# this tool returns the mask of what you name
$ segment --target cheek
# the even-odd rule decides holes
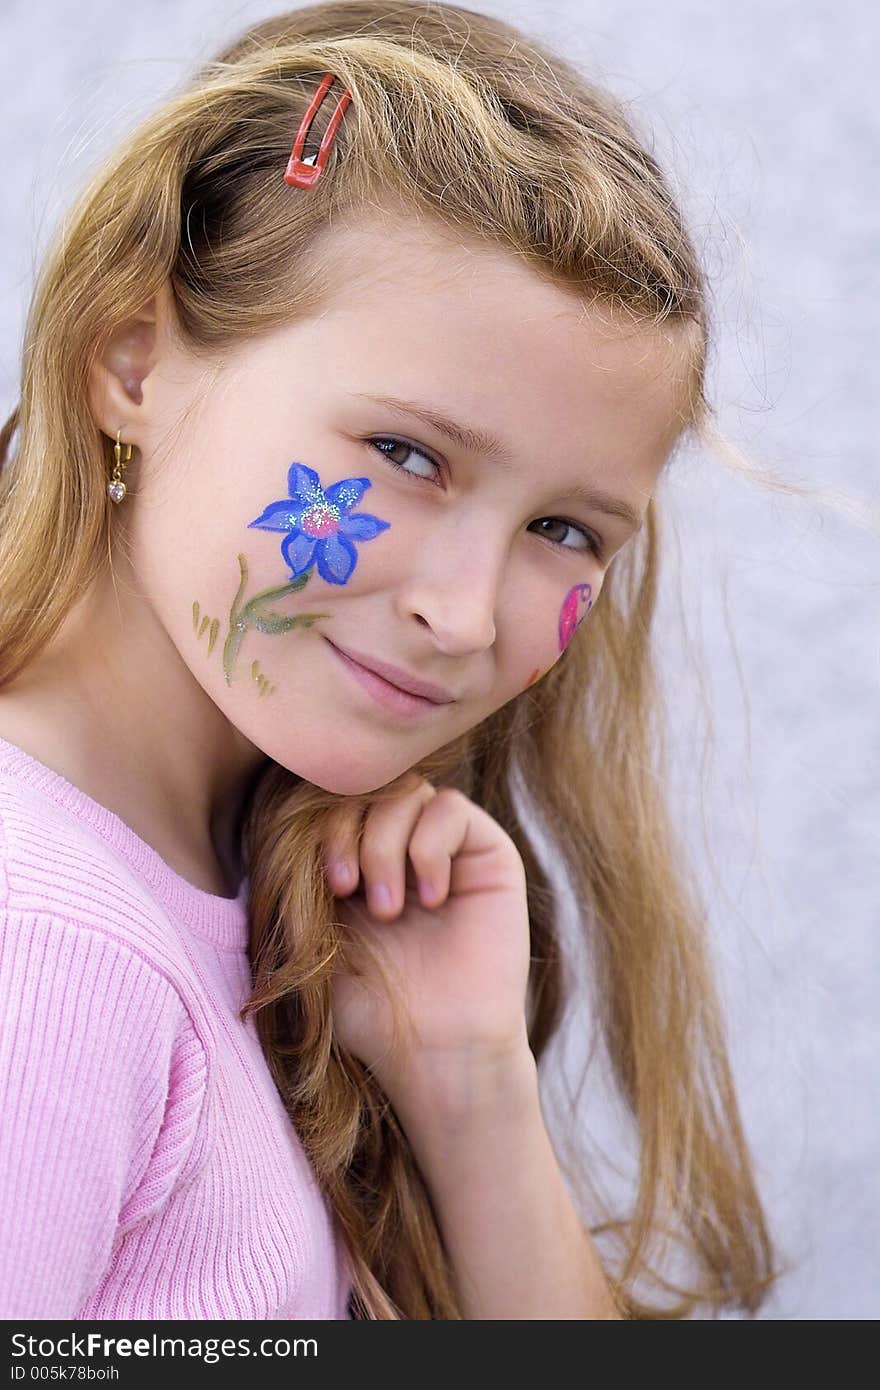
[[[372,483],[364,477],[346,478],[323,485],[320,474],[309,465],[294,459],[276,491],[250,513],[224,579],[213,588],[216,593],[229,590],[228,614],[207,603],[210,586],[193,595],[191,608],[193,631],[215,665],[220,662],[226,684],[255,682],[261,695],[274,692],[273,680],[259,668],[261,659],[270,659],[280,645],[284,650],[294,630],[332,624],[334,596],[361,576],[363,549],[390,529],[391,523],[371,510],[367,493]]]
[[[543,677],[555,664],[568,645],[577,629],[591,611],[594,601],[594,588],[588,583],[580,583],[571,587],[564,597],[555,618],[554,647],[553,658],[547,665],[534,667],[523,689],[528,689]]]

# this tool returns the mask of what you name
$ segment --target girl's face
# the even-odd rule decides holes
[[[459,242],[424,223],[333,228],[341,284],[320,313],[234,350],[207,386],[203,365],[182,354],[168,331],[169,298],[157,297],[154,341],[141,390],[111,397],[126,439],[139,445],[141,460],[125,518],[131,562],[157,619],[194,680],[253,749],[316,784],[342,794],[375,790],[495,711],[545,676],[597,604],[608,564],[634,536],[679,428],[675,410],[684,384],[682,348],[644,329],[628,334],[510,257]],[[443,703],[406,697],[341,653],[393,666],[447,693]],[[129,359],[123,354],[110,369],[124,382]],[[346,284],[340,267],[357,267]]]

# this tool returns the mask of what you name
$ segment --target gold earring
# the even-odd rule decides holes
[[[112,479],[107,484],[108,496],[117,504],[122,501],[126,493],[126,486],[122,478],[122,469],[131,460],[132,444],[120,445],[121,426],[117,431],[116,442],[114,446],[115,465]],[[124,446],[125,452],[124,459],[121,452]]]

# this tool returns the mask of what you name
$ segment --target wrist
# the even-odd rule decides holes
[[[492,1050],[433,1050],[410,1060],[405,1085],[399,1088],[392,1100],[401,1121],[408,1130],[414,1126],[427,1137],[435,1133],[449,1139],[459,1132],[466,1133],[476,1128],[512,1119],[539,1105],[537,1066],[535,1058],[525,1038],[518,1045]]]

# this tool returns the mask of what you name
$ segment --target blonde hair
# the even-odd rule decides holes
[[[20,402],[0,432],[0,465],[17,430],[19,447],[0,475],[0,683],[12,681],[54,635],[70,607],[111,564],[107,486],[113,445],[98,429],[87,404],[88,369],[107,337],[167,281],[172,288],[185,345],[210,362],[234,344],[316,310],[332,284],[334,268],[322,259],[322,236],[334,215],[398,201],[520,257],[537,273],[632,321],[679,334],[689,363],[682,423],[742,473],[795,492],[749,464],[722,439],[703,391],[709,330],[705,278],[663,175],[611,97],[542,45],[500,20],[451,5],[351,0],[292,11],[253,26],[128,136],[81,193],[38,277],[26,327]],[[591,965],[600,1028],[617,1086],[638,1128],[639,1172],[633,1212],[589,1228],[617,1240],[621,1258],[608,1273],[624,1317],[678,1319],[702,1306],[756,1311],[780,1272],[756,1185],[735,1093],[706,942],[706,913],[665,802],[666,728],[652,645],[662,532],[655,499],[643,530],[606,574],[601,602],[547,677],[415,769],[437,785],[456,786],[488,811],[514,840],[526,866],[531,933],[529,1039],[538,1061],[561,1024],[571,985],[557,918],[564,901],[540,864],[517,799],[548,840],[567,877]],[[337,798],[271,762],[252,790],[240,828],[247,872],[254,990],[241,1016],[253,1011],[268,1064],[346,1239],[357,1317],[456,1320],[464,1315],[428,1193],[396,1115],[372,1076],[333,1039],[330,978],[345,962],[345,939],[323,871],[321,847]],[[311,128],[314,149],[343,87],[353,96],[320,181],[306,194],[282,181],[294,133],[323,73],[339,78]],[[694,1276],[678,1285],[652,1267],[651,1242],[659,1236],[658,1262],[672,1237],[684,1242]],[[634,1291],[644,1275],[674,1297],[652,1306]]]

